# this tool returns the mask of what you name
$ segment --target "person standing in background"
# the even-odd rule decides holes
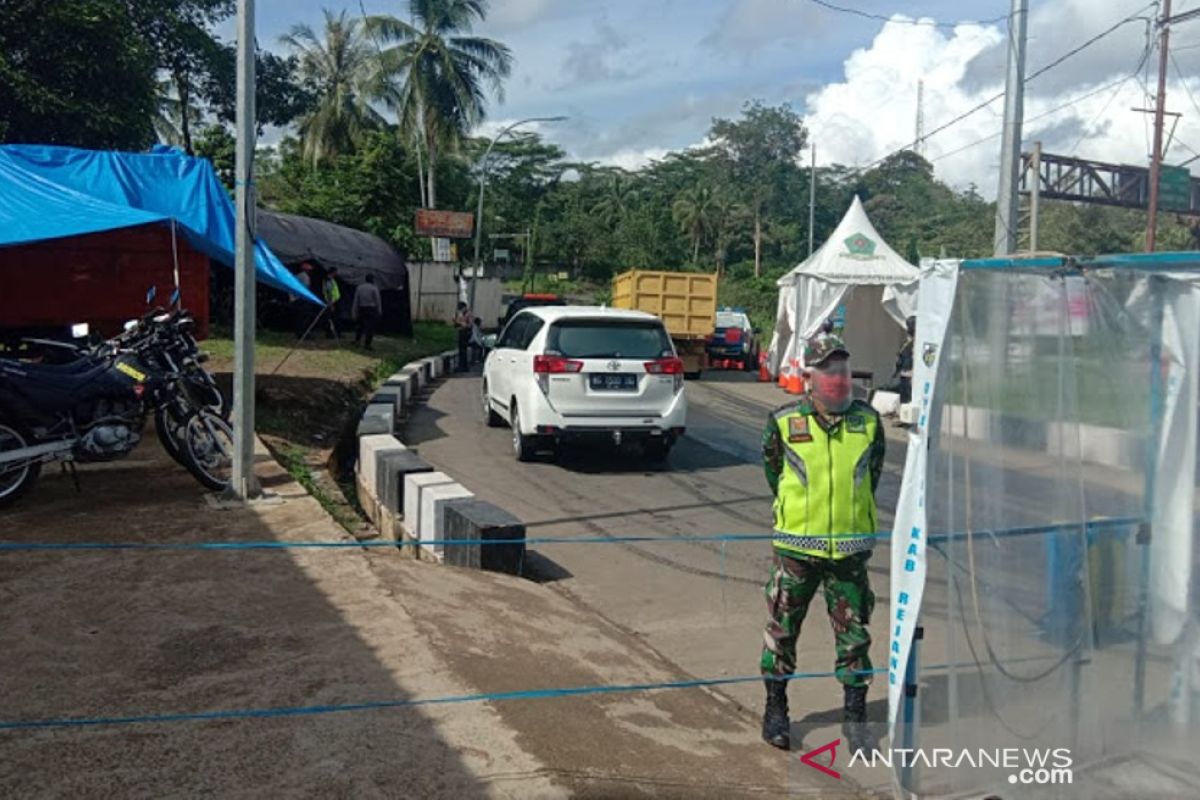
[[[336,267],[329,267],[322,285],[322,293],[326,306],[327,321],[326,338],[335,339],[341,339],[336,324],[336,307],[341,298],[341,293],[337,278],[338,271]]]
[[[297,339],[302,339],[308,331],[313,319],[313,315],[307,300],[293,295],[288,295],[291,305],[292,317]],[[299,282],[308,290],[312,291],[312,279],[313,265],[306,261],[301,264],[296,276]]]
[[[353,298],[351,314],[356,324],[355,345],[359,344],[361,340],[365,339],[365,349],[371,350],[374,335],[382,310],[382,298],[373,275],[368,274],[364,282],[357,287]]]
[[[457,306],[457,310],[453,322],[457,332],[458,362],[458,372],[465,372],[469,371],[469,357],[468,348],[471,339],[474,316],[466,302],[460,301]]]

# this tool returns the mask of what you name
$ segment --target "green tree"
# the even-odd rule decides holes
[[[503,98],[503,80],[511,73],[512,55],[507,46],[492,39],[470,35],[474,24],[486,19],[488,0],[409,0],[414,25],[386,15],[368,19],[369,29],[386,41],[398,43],[381,53],[381,67],[393,84],[387,95],[387,101],[397,114],[401,127],[419,137],[426,158],[427,206],[436,208],[438,164],[443,151],[453,152],[470,130],[486,117],[485,87],[491,89],[498,99]]]
[[[152,123],[156,110],[156,91],[154,54],[137,32],[129,3],[118,0],[7,0],[0,4],[0,140],[137,150],[147,147],[155,138]]]
[[[222,57],[222,47],[212,32],[211,27],[232,14],[236,6],[235,0],[128,0],[136,27],[153,54],[155,65],[166,77],[170,90],[160,94],[160,105],[174,110],[169,115],[175,124],[178,142],[188,153],[192,153],[192,129],[207,102],[204,87],[219,68]]]
[[[742,187],[743,201],[753,218],[754,270],[756,278],[762,274],[763,217],[777,196],[787,168],[795,168],[796,160],[808,137],[801,119],[787,104],[770,108],[756,100],[745,103],[740,120],[713,119],[709,137],[715,142],[718,152],[727,165],[731,178],[737,186]]]
[[[261,49],[256,52],[255,78],[256,88],[255,112],[259,135],[265,126],[285,127],[315,110],[316,98],[313,91],[299,79],[299,61],[295,56],[283,57]],[[222,44],[222,52],[212,72],[206,77],[203,87],[205,96],[218,121],[231,125],[236,123],[236,48]]]
[[[234,188],[234,182],[236,166],[236,139],[225,126],[217,124],[209,126],[201,131],[195,142],[195,155],[209,159],[221,181],[231,192]]]
[[[352,151],[367,131],[381,128],[385,122],[370,104],[381,95],[380,73],[375,51],[365,37],[361,20],[347,17],[345,10],[337,15],[326,8],[323,37],[319,37],[309,25],[297,24],[281,41],[292,49],[297,58],[299,73],[313,97],[313,109],[298,122],[304,158],[312,165]]]
[[[713,215],[714,193],[708,186],[697,184],[679,195],[672,206],[672,214],[681,231],[688,236],[692,246],[691,262],[696,265],[699,260],[699,251],[701,243],[710,235],[714,222]]]

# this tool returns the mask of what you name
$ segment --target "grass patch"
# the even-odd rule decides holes
[[[355,346],[350,335],[338,340],[320,338],[298,343],[290,332],[259,331],[255,348],[256,386],[256,428],[277,460],[343,527],[354,534],[362,520],[352,476],[341,462],[357,450],[341,443],[352,434],[367,396],[407,363],[456,348],[456,333],[452,327],[441,323],[416,323],[413,338],[376,336],[372,352]],[[227,329],[214,328],[214,335],[201,344],[211,357],[208,364],[225,392],[231,392],[234,345]]]
[[[293,445],[274,451],[277,459],[287,471],[322,507],[335,521],[352,534],[356,532],[361,522],[360,511],[349,505],[346,496],[335,497],[317,479],[307,461],[308,453],[304,448]]]

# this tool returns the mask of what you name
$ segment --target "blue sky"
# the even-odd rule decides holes
[[[635,166],[666,151],[701,143],[713,116],[732,116],[748,98],[789,103],[809,121],[821,163],[865,164],[914,139],[917,80],[924,80],[926,131],[1003,89],[1004,24],[939,28],[873,20],[828,10],[809,0],[492,0],[489,18],[477,31],[509,44],[517,61],[503,103],[493,101],[488,113],[494,123],[530,116],[567,115],[571,120],[542,130],[574,157]],[[1051,114],[1056,107],[1132,73],[1145,44],[1145,24],[1130,23],[1030,86],[1028,134],[1046,139],[1047,147],[1091,157],[1143,161],[1145,120],[1127,110],[1145,100],[1139,77]],[[1029,60],[1031,70],[1149,4],[1144,0],[1031,0]],[[999,131],[1000,104],[929,140],[925,150],[943,177],[959,185],[974,182],[986,191],[993,182],[1000,141],[969,145]],[[1006,15],[1010,0],[832,0],[836,4],[880,15],[945,21],[994,19]],[[323,7],[359,14],[357,0],[258,0],[258,38],[269,49],[283,50],[277,39],[294,23],[321,26]],[[1173,74],[1172,106],[1186,114],[1179,130],[1180,141],[1200,150],[1200,106],[1193,107],[1186,92],[1200,102],[1200,48],[1176,53],[1186,83]],[[404,0],[362,0],[368,13],[408,14]],[[1199,21],[1178,28],[1174,39],[1182,46],[1200,43]],[[1176,0],[1177,11],[1200,6],[1200,0]]]

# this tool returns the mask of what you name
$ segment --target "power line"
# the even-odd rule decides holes
[[[1110,83],[1073,98],[1053,108],[1031,117],[1026,120],[1027,123],[1035,122],[1114,88],[1118,88],[1132,78],[1132,75],[1127,75]],[[940,155],[929,160],[934,163],[995,139],[1002,135],[1002,131],[998,131],[954,150]]]
[[[905,24],[917,26],[951,28],[968,25],[983,26],[1003,22],[1008,19],[1008,15],[1003,15],[993,19],[981,20],[967,20],[947,22],[928,19],[897,19],[892,17],[872,13],[853,8],[842,6],[823,0],[809,0],[814,4],[830,10],[863,18],[868,19],[899,24]]]
[[[1172,52],[1169,56],[1186,94],[1195,109],[1200,113],[1200,105],[1192,93],[1187,80],[1177,62]]]
[[[1154,7],[1158,4],[1152,2],[1134,14],[1123,19],[1062,55],[1025,78],[1024,85],[1063,63],[1075,55],[1100,41],[1130,22],[1141,19],[1147,19],[1141,13]],[[925,134],[924,139],[927,139],[955,125],[987,107],[1005,96],[1005,92],[1000,92]],[[917,143],[913,142],[900,147],[856,170],[860,172],[873,168],[897,153],[912,149]]]
[[[1148,26],[1147,43],[1137,65],[1131,73],[1122,80],[1108,100],[1096,115],[1083,127],[1079,138],[1071,149],[1070,156],[1074,157],[1087,135],[1089,130],[1105,113],[1119,95],[1126,83],[1140,74],[1143,67],[1148,61],[1153,48]]]

